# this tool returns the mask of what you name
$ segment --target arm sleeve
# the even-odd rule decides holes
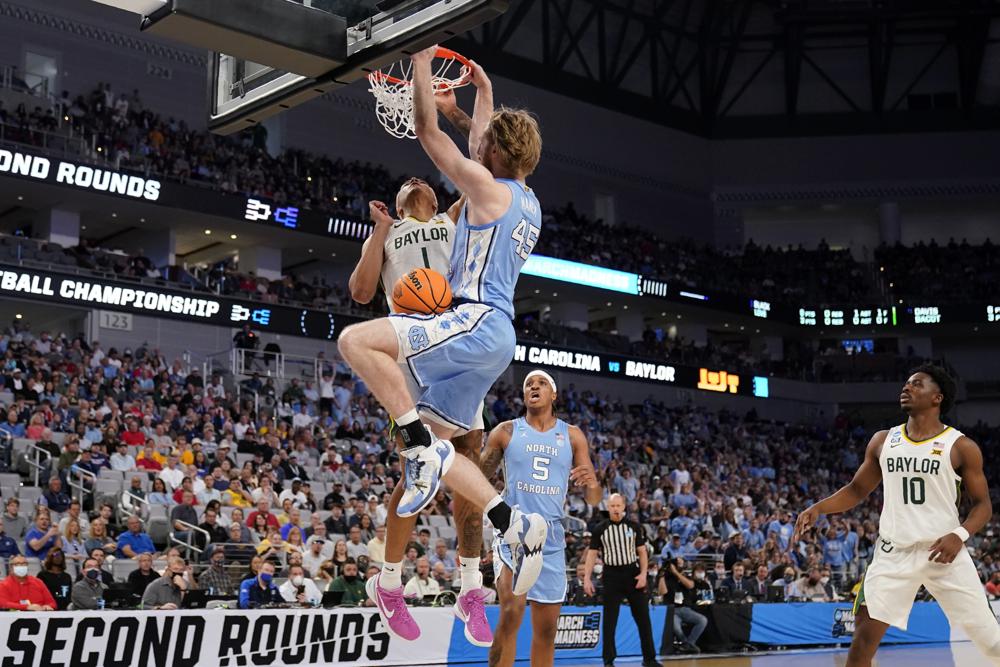
[[[82,606],[81,605],[78,600],[78,589],[76,585],[74,585],[71,590],[71,602],[76,610],[87,608]]]
[[[39,591],[38,595],[43,600],[42,604],[50,606],[54,610],[58,609],[58,605],[51,592],[45,584],[41,580],[37,580],[37,587]]]
[[[592,533],[589,548],[603,553],[602,544],[602,537],[606,527],[606,522],[603,522],[597,526]]]
[[[250,586],[256,579],[248,579],[240,584],[239,595],[239,607],[246,610],[249,606],[249,600]]]
[[[9,587],[6,585],[8,580],[14,582],[12,577],[7,580],[0,582],[0,609],[15,610],[26,610],[26,605],[21,604],[20,600],[15,598],[8,589]]]

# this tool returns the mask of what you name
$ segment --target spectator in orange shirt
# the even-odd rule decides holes
[[[39,578],[28,575],[28,560],[23,556],[15,556],[9,560],[10,575],[0,582],[0,609],[28,611],[52,611],[56,609],[57,604],[47,586]]]

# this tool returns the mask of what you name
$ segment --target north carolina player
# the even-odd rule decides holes
[[[541,213],[537,198],[525,183],[541,157],[541,138],[536,121],[527,112],[504,109],[494,112],[491,85],[482,69],[473,64],[469,77],[477,92],[469,144],[474,160],[466,158],[439,126],[430,71],[436,47],[412,55],[415,131],[420,142],[437,167],[469,198],[458,220],[449,276],[454,297],[453,308],[437,316],[392,315],[346,328],[339,338],[339,351],[397,423],[405,445],[400,454],[407,458],[403,494],[397,509],[398,516],[414,516],[432,501],[443,479],[474,506],[483,510],[513,550],[514,592],[524,595],[538,578],[548,525],[541,516],[512,509],[492,488],[476,464],[456,454],[449,439],[457,430],[470,428],[482,398],[513,358],[515,344],[513,295],[520,270],[533,249],[541,229]],[[369,580],[368,590],[389,630],[404,639],[416,639],[421,634],[405,604],[401,588],[386,570]],[[405,362],[423,391],[416,404],[410,396],[399,364]],[[437,421],[426,426],[421,422],[417,407],[435,414]],[[402,564],[385,564],[395,569]]]
[[[458,215],[465,199],[459,199],[446,214],[438,214],[438,201],[433,189],[422,179],[410,178],[401,187],[396,198],[397,221],[391,217],[385,204],[377,201],[369,203],[374,230],[363,246],[361,257],[348,282],[352,297],[360,303],[369,303],[375,296],[381,283],[390,311],[396,311],[388,292],[401,276],[419,266],[433,269],[446,276],[450,270],[450,258],[455,232],[453,217]],[[485,598],[480,567],[482,544],[482,512],[457,494],[455,500],[455,522],[458,527],[458,553],[460,564],[461,588],[456,605],[456,613],[467,624],[466,635],[477,646],[490,646],[494,638],[482,605],[475,600]],[[416,516],[403,518],[395,512],[403,492],[403,485],[396,485],[391,496],[387,521],[386,566],[384,578],[394,590],[394,577],[400,575],[394,564],[403,560],[407,543],[416,523]],[[478,463],[483,440],[483,419],[480,405],[470,431],[452,439],[456,452]],[[404,374],[413,400],[420,398],[421,390],[404,364]],[[404,444],[394,428],[393,434],[401,448]],[[433,418],[433,414],[423,413],[422,418]]]
[[[490,478],[502,463],[505,485],[503,497],[512,506],[539,513],[548,523],[548,536],[543,551],[544,561],[542,573],[524,597],[514,595],[512,588],[513,569],[508,545],[498,536],[494,543],[494,566],[501,613],[489,659],[490,667],[511,667],[516,657],[516,641],[527,601],[531,602],[532,643],[531,648],[532,667],[552,666],[554,658],[554,644],[561,607],[566,595],[565,535],[562,523],[569,483],[585,488],[585,500],[594,507],[601,502],[603,494],[592,463],[586,438],[579,428],[555,417],[556,383],[549,373],[534,369],[524,378],[523,391],[526,412],[525,417],[502,423],[491,431],[482,458],[481,469]]]
[[[965,542],[991,519],[992,511],[981,451],[975,442],[940,421],[940,415],[948,412],[953,404],[957,386],[942,368],[927,364],[914,369],[903,388],[899,404],[908,417],[906,424],[876,433],[867,446],[865,459],[850,484],[804,511],[797,520],[795,540],[823,514],[842,513],[857,505],[882,482],[884,497],[879,536],[872,561],[863,578],[855,607],[856,627],[846,667],[869,667],[879,644],[890,625],[906,630],[910,609],[921,584],[936,598],[952,625],[961,625],[978,648],[996,664],[1000,666],[1000,628],[991,610]],[[964,523],[959,520],[958,505],[963,488],[973,503]]]

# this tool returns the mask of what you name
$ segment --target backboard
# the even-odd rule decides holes
[[[183,16],[187,5],[197,6],[205,0],[166,0],[166,7],[143,20],[143,28],[194,44],[215,43],[209,62],[209,128],[216,133],[229,134],[257,124],[262,120],[337,88],[366,77],[369,72],[403,58],[413,52],[465,32],[502,14],[507,8],[507,0],[287,0],[235,0],[210,0],[203,14],[192,20]],[[220,26],[219,14],[227,18]]]

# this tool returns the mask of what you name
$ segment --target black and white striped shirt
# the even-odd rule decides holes
[[[609,520],[599,525],[594,531],[591,539],[590,548],[601,550],[604,566],[617,567],[634,565],[638,563],[638,555],[637,548],[645,545],[645,537],[640,525],[626,519],[616,523]]]

